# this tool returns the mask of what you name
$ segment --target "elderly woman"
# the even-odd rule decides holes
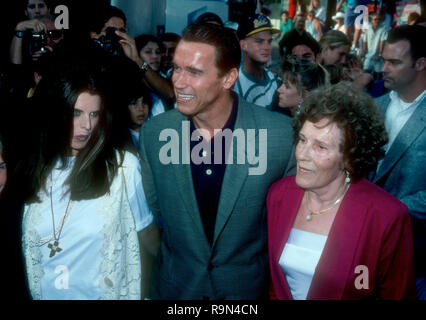
[[[273,184],[267,195],[269,257],[271,276],[270,296],[274,299],[392,299],[415,298],[412,253],[412,240],[410,219],[406,206],[394,197],[363,178],[372,170],[383,153],[381,148],[387,141],[385,130],[378,109],[370,97],[342,83],[329,88],[313,91],[304,102],[294,121],[295,136],[297,142],[295,154],[297,166],[296,176],[286,177]]]
[[[293,115],[297,110],[304,98],[306,98],[309,92],[321,86],[327,86],[329,83],[329,76],[325,68],[315,62],[309,60],[299,59],[293,56],[289,56],[284,60],[282,77],[283,81],[281,86],[276,90],[279,96],[278,107],[272,108],[276,111],[289,115]]]
[[[147,237],[156,235],[152,214],[148,208],[143,189],[139,161],[133,154],[113,147],[110,137],[111,118],[97,75],[81,72],[58,77],[49,75],[43,78],[33,99],[36,107],[40,109],[40,125],[42,129],[40,151],[30,176],[30,191],[27,196],[22,225],[23,235],[23,248],[30,291],[33,299],[141,299],[141,250],[149,247],[154,255],[157,241],[148,242]]]

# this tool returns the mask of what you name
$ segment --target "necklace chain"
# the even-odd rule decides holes
[[[309,212],[307,216],[306,215],[306,220],[309,221],[311,220],[313,215],[320,215],[328,211],[334,207],[342,201],[346,193],[350,186],[350,183],[347,183],[343,192],[341,196],[330,206],[324,209],[318,211],[314,211],[309,208],[309,192],[307,193],[307,197],[306,206]]]
[[[53,182],[51,176],[50,178],[50,202],[52,221],[52,226],[53,232],[51,236],[47,238],[39,240],[36,244],[39,247],[44,245],[52,241],[53,239],[57,243],[59,241],[65,221],[67,218],[71,210],[73,205],[73,200],[69,199],[65,213],[60,222],[58,226],[55,229],[55,224],[53,206],[52,186]]]

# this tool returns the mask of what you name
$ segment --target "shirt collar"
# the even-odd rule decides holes
[[[394,102],[397,102],[401,104],[402,105],[406,106],[406,108],[416,105],[421,102],[426,95],[426,90],[423,91],[413,102],[409,103],[404,102],[399,96],[397,92],[393,90],[392,90],[389,95],[391,100]]]

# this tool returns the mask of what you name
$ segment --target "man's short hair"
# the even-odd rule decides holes
[[[223,26],[223,22],[221,18],[216,14],[212,12],[206,12],[202,14],[195,20],[195,23],[199,24],[210,23],[216,24],[222,26]]]
[[[219,71],[219,76],[221,77],[228,73],[233,68],[239,69],[241,58],[241,54],[239,42],[234,32],[228,28],[224,28],[214,24],[192,24],[188,26],[183,30],[182,37],[182,41],[204,43],[212,46],[216,48],[215,63]]]
[[[48,9],[50,9],[52,5],[51,0],[43,0],[43,1]],[[25,0],[23,1],[24,9],[26,10],[28,6],[29,2],[29,0]]]
[[[426,50],[424,45],[423,40],[426,36],[426,27],[417,25],[410,26],[408,25],[404,25],[394,29],[389,32],[388,37],[386,43],[393,44],[397,42],[405,40],[410,43],[410,52],[413,62],[417,61],[420,57],[426,57]]]
[[[333,50],[340,47],[347,45],[351,46],[351,43],[349,39],[343,32],[336,30],[330,30],[324,34],[319,42],[322,51],[326,46]]]
[[[181,38],[182,37],[175,33],[165,33],[160,37],[160,41],[165,42],[179,42]]]
[[[93,31],[97,33],[100,33],[105,24],[109,20],[113,17],[117,17],[122,19],[124,23],[124,25],[127,25],[127,20],[125,15],[123,11],[120,9],[114,6],[108,6],[104,8],[103,8],[100,13],[94,20],[90,28],[92,32]]]
[[[315,56],[320,52],[320,47],[318,43],[309,33],[305,32],[301,35],[296,32],[288,32],[279,43],[279,52],[281,56],[292,54],[293,48],[299,45],[305,45],[310,48],[313,52]]]

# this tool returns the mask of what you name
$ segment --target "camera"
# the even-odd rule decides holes
[[[47,34],[43,32],[39,33],[32,33],[30,44],[30,54],[31,56],[38,51],[43,52],[47,52],[47,49],[45,48],[47,45]]]
[[[96,40],[106,52],[113,56],[123,56],[124,54],[123,50],[119,42],[120,41],[120,37],[116,35],[115,30],[116,32],[116,28],[112,27],[108,27],[105,32],[106,32],[105,36],[101,36],[100,38]]]

